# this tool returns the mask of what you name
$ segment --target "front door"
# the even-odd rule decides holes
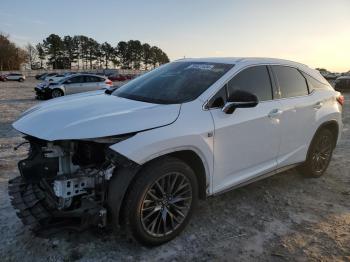
[[[281,104],[273,99],[271,80],[269,72],[266,66],[255,66],[243,70],[227,83],[225,87],[228,95],[236,90],[242,90],[250,92],[256,95],[259,100],[259,104],[253,108],[238,108],[231,114],[226,114],[219,108],[209,110],[213,117],[215,127],[214,140],[214,162],[213,193],[217,192],[245,182],[255,177],[274,170],[277,165],[276,161],[278,154],[280,142],[280,136],[279,121]]]

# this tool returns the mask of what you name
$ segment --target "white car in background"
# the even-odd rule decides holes
[[[5,78],[8,81],[15,81],[22,82],[26,79],[25,75],[24,75],[20,73],[9,73],[11,74],[7,74]]]
[[[172,239],[182,231],[188,222],[198,201],[294,167],[299,167],[303,174],[310,177],[320,177],[326,171],[342,129],[342,106],[345,98],[333,89],[319,73],[304,65],[286,60],[249,58],[213,58],[209,59],[184,59],[164,65],[129,82],[111,93],[91,92],[57,99],[37,105],[22,114],[21,118],[14,123],[13,127],[22,133],[31,146],[29,157],[19,162],[20,176],[10,181],[9,193],[23,223],[29,225],[48,225],[71,216],[80,217],[84,227],[91,224],[103,227],[110,223],[117,227],[124,227],[133,238],[146,245],[159,245]],[[63,82],[57,86],[64,86],[69,83]]]

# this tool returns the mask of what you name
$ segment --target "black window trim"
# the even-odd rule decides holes
[[[313,93],[315,90],[316,89],[320,89],[322,88],[317,88],[313,89],[310,93],[310,89],[309,82],[305,76],[306,75],[322,85],[326,88],[329,87],[328,85],[320,81],[314,77],[307,73],[299,69],[299,70],[304,77],[306,79],[309,91],[309,94]]]
[[[267,64],[263,63],[264,64],[252,64],[242,68],[233,75],[219,88],[207,99],[203,105],[203,110],[208,110],[221,109],[221,107],[209,107],[209,103],[210,103],[212,98],[218,94],[224,87],[225,89],[225,95],[226,93],[225,101],[225,103],[228,97],[228,91],[227,87],[228,83],[229,82],[240,73],[245,70],[254,67],[261,66],[265,66],[267,70],[269,77],[271,89],[271,95],[272,99],[263,101],[259,101],[259,103],[269,102],[275,100],[274,98],[275,84],[273,80],[272,82],[272,78],[269,66],[271,64]]]

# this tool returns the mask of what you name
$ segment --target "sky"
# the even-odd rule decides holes
[[[107,41],[114,45],[121,41],[133,39],[159,46],[173,60],[185,57],[272,57],[288,59],[306,64],[313,68],[322,67],[332,71],[342,72],[350,70],[350,0],[185,0],[98,0],[39,0],[33,1],[21,0],[1,0],[0,9],[0,32],[8,34],[18,45],[23,46],[29,42],[35,45],[52,33],[60,35],[85,35],[93,38],[100,42]]]

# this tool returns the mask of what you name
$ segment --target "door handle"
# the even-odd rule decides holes
[[[321,102],[316,102],[318,103],[314,104],[313,108],[316,109],[320,109],[323,105],[323,103]]]
[[[269,118],[275,118],[279,116],[283,113],[283,111],[279,109],[274,109],[270,111],[268,115]]]

